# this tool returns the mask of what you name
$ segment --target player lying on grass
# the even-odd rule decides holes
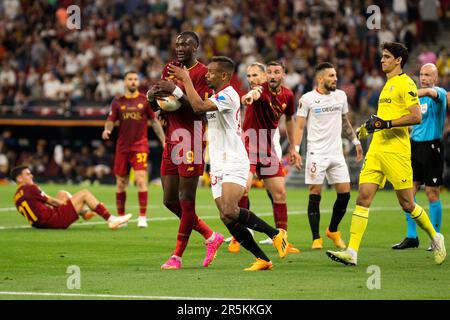
[[[117,229],[122,223],[126,223],[133,215],[129,214],[118,217],[111,215],[103,204],[98,200],[87,190],[83,190],[76,193],[72,196],[67,191],[59,191],[56,197],[52,197],[45,194],[33,180],[33,176],[27,165],[20,165],[11,170],[11,179],[17,182],[18,187],[14,197],[14,202],[19,212],[26,218],[30,225],[36,228],[57,229],[66,229],[80,217],[80,216],[86,220],[92,218],[93,214],[84,210],[85,205],[90,209],[107,221],[110,229]]]

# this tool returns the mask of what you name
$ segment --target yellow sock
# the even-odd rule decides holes
[[[436,235],[436,232],[426,212],[422,207],[417,204],[416,205],[414,209],[410,214],[418,226],[422,229],[429,235],[432,240],[435,235]]]
[[[367,226],[369,213],[369,208],[362,207],[357,205],[352,215],[350,230],[351,235],[348,247],[358,252],[359,248],[363,235]]]

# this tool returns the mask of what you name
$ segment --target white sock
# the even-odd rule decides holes
[[[116,218],[116,217],[112,215],[108,218],[107,222],[111,222],[115,220]]]

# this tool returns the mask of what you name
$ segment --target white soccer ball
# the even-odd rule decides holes
[[[160,108],[165,111],[170,112],[176,111],[177,110],[181,107],[181,103],[175,96],[171,95],[168,96],[163,98],[157,99],[157,102]]]

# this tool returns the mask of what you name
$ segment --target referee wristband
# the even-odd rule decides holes
[[[298,154],[300,150],[300,146],[298,145],[297,144],[294,148],[294,149]]]
[[[352,141],[353,145],[355,145],[356,146],[361,144],[361,143],[358,138],[354,138]]]
[[[176,86],[172,93],[172,95],[176,97],[178,99],[180,99],[184,94],[182,90],[177,86]]]

